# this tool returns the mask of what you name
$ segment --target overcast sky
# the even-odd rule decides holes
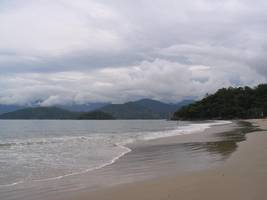
[[[192,98],[200,98],[207,93],[211,93],[222,87],[247,85],[254,86],[267,80],[267,0],[261,0],[114,0],[0,0],[0,104],[28,104],[38,100],[42,101],[42,105],[50,105],[66,103],[107,102],[122,102],[144,98],[151,98],[169,102],[176,102],[183,99]]]

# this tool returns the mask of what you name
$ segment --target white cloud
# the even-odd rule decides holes
[[[103,24],[109,24],[109,26],[118,26],[118,23],[123,21],[107,7],[92,1],[75,1],[76,3],[67,0],[59,1],[30,1],[25,2],[12,9],[8,9],[0,14],[0,49],[17,54],[27,56],[38,56],[42,57],[53,56],[57,56],[77,51],[85,50],[94,52],[111,50],[116,51],[124,48],[124,37],[115,29],[109,29]]]
[[[81,103],[103,101],[122,102],[145,97],[155,98],[164,101],[170,101],[175,102],[184,98],[204,96],[207,91],[214,91],[222,87],[227,87],[233,85],[256,85],[265,79],[248,68],[242,69],[242,71],[238,68],[227,71],[214,71],[211,67],[207,66],[192,65],[190,66],[158,59],[152,62],[145,61],[138,65],[130,67],[112,68],[107,68],[88,73],[74,72],[69,72],[49,74],[42,75],[38,74],[21,74],[21,78],[14,78],[12,75],[8,77],[0,77],[0,85],[5,87],[0,88],[0,103],[19,103],[24,104],[30,102],[41,101],[43,105],[49,105],[73,103]]]
[[[0,103],[16,103],[25,104],[35,101],[42,100],[44,105],[75,102],[80,103],[91,101],[108,101],[119,102],[146,97],[154,98],[166,101],[176,101],[191,96],[198,97],[224,86],[255,85],[262,82],[266,82],[267,75],[266,58],[267,42],[266,13],[267,5],[266,1],[260,0],[256,3],[249,0],[199,0],[191,1],[179,0],[173,1],[153,0],[115,0],[111,1],[101,0],[30,0],[26,1],[10,0],[0,4]]]

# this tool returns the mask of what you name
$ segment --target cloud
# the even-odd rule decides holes
[[[181,0],[172,1],[154,0],[138,0],[134,1],[120,0],[107,1],[103,0],[75,0],[31,0],[27,1],[11,0],[1,1],[0,24],[0,102],[7,104],[14,103],[25,104],[41,100],[44,105],[75,102],[80,103],[91,101],[106,101],[119,102],[146,97],[155,98],[161,100],[174,102],[184,98],[193,97],[199,98],[208,92],[212,92],[221,87],[233,85],[237,86],[248,85],[253,86],[262,82],[266,82],[267,74],[266,58],[267,42],[266,33],[267,5],[266,1],[260,0],[256,3],[249,0],[197,0],[193,2]]]
[[[8,103],[19,104],[24,104],[36,102],[40,102],[40,105],[46,106],[60,104],[66,104],[75,103],[80,104],[90,102],[123,102],[147,97],[169,102],[174,102],[186,98],[203,96],[207,92],[213,92],[222,87],[226,87],[234,85],[255,85],[263,81],[263,77],[257,74],[248,67],[241,70],[238,68],[227,71],[225,70],[217,71],[208,66],[192,65],[190,66],[164,60],[158,59],[152,62],[145,61],[136,66],[115,68],[106,68],[88,73],[76,72],[62,72],[44,75],[36,74],[24,74],[17,78],[12,75],[8,77],[4,76],[0,77],[0,85],[3,86],[0,90],[0,103],[4,104]]]
[[[1,31],[1,49],[5,49],[5,51],[13,52],[22,55],[29,55],[39,57],[58,56],[81,50],[94,51],[94,52],[110,50],[118,50],[123,48],[123,38],[115,31],[106,27],[102,27],[102,23],[111,24],[108,26],[118,26],[118,16],[106,7],[103,5],[91,1],[81,4],[85,1],[76,1],[78,2],[66,1],[28,1],[23,4],[0,14]]]

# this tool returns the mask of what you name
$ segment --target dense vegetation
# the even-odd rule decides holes
[[[193,100],[185,100],[180,102],[176,104],[172,104],[164,103],[159,101],[148,99],[143,99],[139,100],[134,102],[134,103],[141,106],[145,107],[149,109],[155,113],[157,113],[162,119],[166,119],[170,118],[173,113],[178,109],[185,105],[187,105],[193,102]]]
[[[159,114],[154,112],[150,109],[140,105],[136,104],[132,102],[127,102],[129,103],[121,104],[113,104],[105,106],[99,110],[114,116],[117,119],[159,119],[161,118]]]
[[[94,120],[92,119],[97,120],[107,120],[116,119],[113,116],[107,113],[106,113],[99,111],[91,111],[93,112],[82,113],[78,118],[78,119],[85,120],[90,120],[88,119]]]
[[[254,88],[246,87],[232,88],[234,87],[220,89],[214,94],[208,95],[203,99],[190,105],[183,107],[179,110],[174,113],[173,119],[187,120],[210,119],[234,119],[239,118],[243,119],[250,118],[261,118],[267,116],[267,84],[261,84]]]
[[[28,108],[24,108],[16,106],[0,106],[5,113],[0,115],[0,119],[165,119],[170,118],[175,111],[183,105],[193,102],[189,100],[183,101],[177,104],[170,104],[150,99],[143,99],[137,101],[120,104],[115,104],[99,103],[79,105],[57,105],[60,107],[40,107],[36,106]],[[95,111],[91,111],[94,107]]]
[[[108,113],[115,117],[117,119],[166,119],[170,118],[175,111],[183,105],[189,105],[187,104],[194,102],[191,100],[186,100],[176,104],[170,104],[150,99],[142,99],[137,101],[124,103],[125,104],[112,104],[102,107],[100,110],[106,113]]]
[[[19,110],[18,110],[0,115],[0,119],[74,119],[78,117],[79,115],[79,113],[71,112],[60,108],[54,107],[35,107],[33,108],[27,108]]]
[[[86,119],[90,120],[94,119],[98,120],[103,119],[115,119],[112,115],[102,112],[95,111],[83,113],[79,112],[73,112],[59,108],[55,107],[36,107],[32,108],[28,108],[19,110],[13,112],[5,113],[1,115],[0,114],[0,119],[81,119],[85,120]]]
[[[110,103],[86,103],[84,104],[73,104],[61,105],[57,105],[57,107],[67,110],[74,112],[88,112],[93,111],[109,104]]]
[[[12,112],[17,110],[25,108],[23,106],[15,105],[6,105],[0,104],[0,114],[7,113],[8,112]]]

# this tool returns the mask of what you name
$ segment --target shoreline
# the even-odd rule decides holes
[[[267,167],[266,161],[262,161],[262,157],[267,156],[266,150],[264,155],[259,155],[259,151],[264,149],[263,145],[267,145],[267,131],[261,131],[257,132],[246,134],[246,140],[238,143],[238,148],[228,159],[219,166],[201,171],[192,172],[182,175],[178,174],[171,177],[165,176],[143,181],[118,185],[110,188],[102,189],[90,192],[83,192],[70,199],[77,199],[81,200],[94,199],[106,200],[110,199],[156,199],[168,199],[172,200],[180,198],[183,199],[251,199],[257,197],[256,199],[263,199],[267,192],[265,192],[267,181],[267,170],[261,170],[257,167],[262,165]],[[267,121],[263,120],[245,120],[256,125],[259,125],[262,130],[267,129]],[[254,161],[252,165],[246,157],[248,153],[251,158]],[[247,179],[254,180],[252,184]],[[265,135],[261,133],[266,133]],[[241,170],[236,168],[241,168]]]
[[[214,120],[208,120],[212,123],[207,127],[204,127],[203,130],[196,130],[191,133],[180,134],[168,136],[163,136],[150,139],[146,139],[132,142],[123,144],[113,144],[115,145],[124,149],[125,149],[125,152],[113,158],[113,159],[106,163],[100,166],[93,168],[82,170],[84,171],[75,172],[54,177],[52,177],[41,179],[36,179],[28,181],[20,180],[20,181],[4,185],[0,185],[0,188],[4,188],[9,187],[16,186],[21,184],[39,182],[48,182],[50,181],[63,179],[68,177],[77,176],[88,173],[96,171],[114,164],[120,159],[135,149],[140,147],[141,146],[145,146],[162,144],[166,145],[172,143],[176,143],[174,144],[186,142],[181,138],[184,138],[191,141],[193,137],[194,138],[197,137],[197,134],[210,133],[221,132],[226,129],[229,130],[233,129],[233,127],[229,127],[235,123],[232,121],[228,121],[222,120],[224,121]],[[203,122],[204,122],[205,125],[208,121],[199,121],[200,126]],[[220,129],[216,129],[216,127],[223,127],[223,130],[219,128]],[[174,130],[170,130],[173,131],[177,131],[176,129]],[[212,124],[213,123],[219,123],[217,124]]]
[[[165,180],[173,179],[173,177],[183,177],[190,176],[199,172],[212,169],[224,162],[232,153],[236,151],[236,143],[244,140],[244,135],[241,129],[245,128],[245,124],[241,125],[236,121],[229,124],[223,124],[212,126],[197,133],[178,135],[144,141],[140,141],[130,144],[123,144],[132,151],[121,157],[111,164],[99,169],[82,173],[73,174],[59,179],[24,183],[13,186],[6,189],[0,188],[1,197],[7,197],[8,200],[15,200],[13,193],[18,197],[20,196],[26,200],[33,200],[37,199],[42,200],[58,200],[79,199],[83,200],[90,199],[105,199],[106,197],[98,197],[98,195],[104,193],[126,187],[126,188],[141,184],[161,182]],[[232,138],[232,134],[239,130],[237,134],[241,138]],[[224,141],[227,145],[225,146]]]
[[[145,140],[136,142],[129,144],[125,145],[128,147],[133,148],[137,148],[141,146],[155,145],[164,144],[175,144],[184,143],[188,141],[192,142],[192,139],[198,141],[203,141],[200,139],[203,139],[203,134],[205,135],[221,133],[225,132],[232,131],[238,128],[238,122],[240,121],[223,121],[227,123],[223,124],[218,124],[212,125],[207,128],[205,128],[202,130],[187,134],[182,134],[170,136],[162,137],[149,140]]]

